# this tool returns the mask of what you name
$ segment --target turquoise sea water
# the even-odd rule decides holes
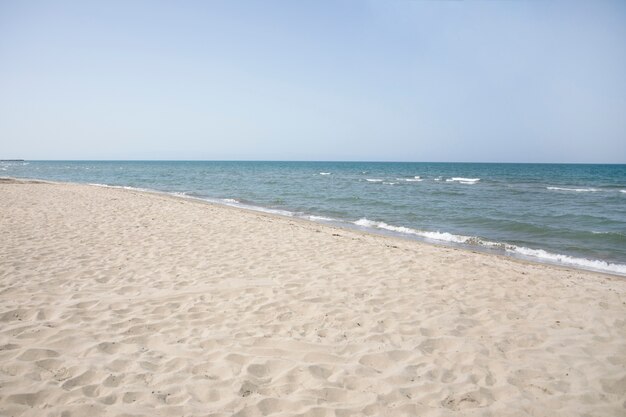
[[[26,162],[0,162],[0,176],[22,177],[147,189],[179,194],[225,204],[245,207],[287,215],[434,242],[458,245],[541,261],[626,275],[626,165],[502,164],[436,163],[308,162],[160,161],[30,161]]]

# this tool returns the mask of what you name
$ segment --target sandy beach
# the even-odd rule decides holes
[[[626,412],[626,279],[620,277],[532,263],[494,255],[369,234],[288,218],[157,194],[102,187],[4,179],[0,185],[0,416],[481,416],[624,416]]]

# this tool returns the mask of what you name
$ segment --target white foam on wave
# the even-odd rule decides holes
[[[528,257],[537,258],[543,260],[575,267],[619,274],[626,275],[626,264],[609,263],[605,261],[573,257],[566,255],[551,253],[541,249],[533,249],[511,245],[506,247],[507,251],[519,254]]]
[[[322,216],[310,215],[308,216],[306,216],[306,218],[312,221],[335,222],[339,220],[337,220],[332,218]]]
[[[383,182],[383,179],[368,179],[370,178],[366,179],[366,181],[371,182]]]
[[[620,193],[626,193],[626,190],[620,190]]]
[[[287,210],[269,208],[250,204],[243,203],[238,200],[229,198],[218,199],[199,197],[194,197],[197,199],[219,204],[261,212],[271,214],[277,214],[283,216],[292,217],[296,214]]]
[[[127,186],[112,186],[110,187],[116,188],[120,188],[128,190],[140,191],[149,192],[161,192],[149,189],[137,187]]]
[[[398,183],[394,182],[383,182],[383,184],[390,185],[395,185]]]
[[[397,178],[395,179],[399,181],[414,182],[420,182],[424,180],[419,177],[420,176],[416,176],[413,178]]]
[[[601,190],[593,188],[574,188],[554,187],[546,187],[548,190],[559,191],[581,192],[596,192],[601,191]]]
[[[425,238],[457,243],[465,243],[472,238],[465,236],[455,235],[445,232],[436,232],[422,231],[402,226],[395,226],[382,222],[373,221],[366,218],[362,218],[354,222],[355,225],[364,227],[381,229],[406,234],[420,236]]]
[[[458,182],[458,183],[470,185],[478,183],[480,180],[480,178],[469,178],[457,177],[453,177],[445,180],[447,182]]]
[[[579,268],[626,275],[626,264],[609,263],[605,261],[574,257],[566,255],[552,253],[541,249],[532,249],[504,243],[484,240],[480,238],[453,234],[446,232],[439,232],[423,231],[402,226],[395,226],[380,222],[370,220],[366,218],[362,218],[354,222],[355,225],[369,228],[386,230],[398,233],[417,236],[432,240],[461,244],[482,246],[483,247],[504,250],[509,253],[522,256],[526,258],[534,258],[541,261],[575,267]]]
[[[329,172],[320,172],[319,175],[331,175],[331,173]]]
[[[198,198],[202,200],[245,209],[260,212],[271,214],[276,214],[289,217],[296,217],[316,222],[339,222],[339,220],[328,217],[316,215],[307,215],[286,210],[280,209],[270,208],[244,203],[236,199],[228,198],[219,199],[203,198]]]
[[[135,191],[148,192],[152,193],[165,194],[172,194],[174,193],[167,192],[151,189],[137,187],[112,185],[97,183],[88,183],[88,185],[102,187],[117,189],[121,189]]]
[[[241,204],[240,206],[244,208],[267,213],[272,214],[277,214],[282,216],[293,217],[295,213],[285,210],[268,208],[256,206],[246,205]]]
[[[626,233],[622,232],[614,231],[598,231],[592,230],[591,233],[596,234],[602,234],[613,235],[626,236]]]

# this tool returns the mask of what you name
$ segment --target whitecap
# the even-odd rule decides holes
[[[368,179],[370,178],[366,179],[366,181],[371,182],[383,182],[383,179]]]
[[[620,236],[624,237],[626,234],[618,232],[612,231],[593,231],[592,229],[591,233],[594,234],[603,235]]]
[[[455,177],[444,180],[447,182],[458,182],[458,183],[470,185],[478,183],[480,180],[480,178],[468,178],[458,177]]]
[[[323,176],[327,175],[331,175],[331,173],[329,172],[320,172],[319,175],[325,175]]]
[[[596,192],[601,191],[601,190],[593,188],[573,188],[553,187],[545,187],[549,190],[560,191],[581,192]]]

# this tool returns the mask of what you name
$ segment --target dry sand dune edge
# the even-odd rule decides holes
[[[0,191],[0,415],[49,416],[63,415],[326,416],[622,416],[626,411],[626,281],[622,278],[519,261],[504,257],[430,245],[157,194],[73,184],[1,180]]]

